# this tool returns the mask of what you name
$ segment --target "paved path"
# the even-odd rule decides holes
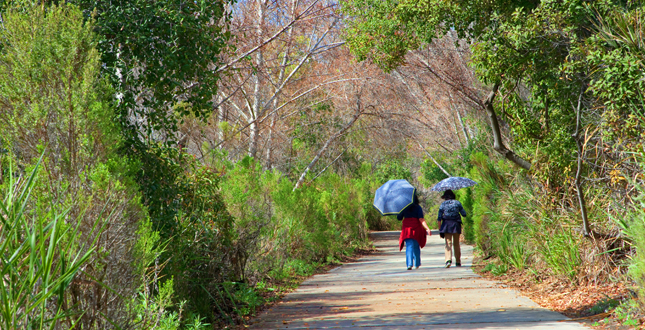
[[[557,322],[566,319],[563,315],[542,308],[528,298],[520,296],[516,291],[497,287],[494,282],[486,280],[473,273],[470,267],[472,262],[472,246],[462,246],[462,267],[443,268],[443,240],[435,233],[428,239],[428,243],[422,251],[422,265],[420,269],[408,271],[405,266],[405,251],[398,252],[398,232],[379,232],[372,234],[374,245],[379,251],[356,262],[343,265],[325,274],[316,275],[302,284],[296,291],[286,296],[283,301],[254,320],[251,329],[329,329],[346,328],[391,329],[553,329],[571,330],[587,328],[576,322]]]

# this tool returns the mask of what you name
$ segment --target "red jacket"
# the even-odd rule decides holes
[[[402,228],[399,241],[400,251],[401,251],[404,245],[404,240],[410,238],[415,239],[418,243],[421,249],[425,246],[426,242],[426,231],[421,224],[418,218],[405,218],[402,222]]]

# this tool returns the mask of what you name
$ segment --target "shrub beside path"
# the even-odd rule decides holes
[[[520,296],[517,291],[498,287],[496,283],[482,278],[471,270],[473,255],[471,246],[462,245],[462,267],[443,268],[443,241],[434,231],[426,246],[421,252],[422,267],[408,271],[405,266],[405,251],[398,252],[398,231],[373,233],[371,237],[378,252],[362,258],[358,262],[349,263],[323,274],[316,275],[306,281],[295,291],[285,297],[283,301],[254,319],[250,329],[325,329],[348,328],[395,329],[552,329],[572,330],[588,328],[579,323],[568,321],[563,315],[540,307],[528,298]]]

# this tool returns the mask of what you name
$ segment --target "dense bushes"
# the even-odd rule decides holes
[[[6,190],[22,174],[36,171],[35,165],[42,154],[42,160],[38,175],[32,186],[31,199],[24,206],[25,215],[45,224],[57,215],[64,215],[57,224],[64,219],[65,226],[75,234],[60,237],[73,245],[71,249],[51,250],[51,260],[59,268],[73,254],[91,251],[85,264],[76,275],[68,279],[66,289],[58,293],[62,298],[46,306],[53,314],[58,308],[69,316],[56,324],[67,327],[74,323],[87,328],[111,328],[114,324],[125,326],[132,323],[127,306],[142,281],[137,271],[143,267],[132,253],[137,237],[136,232],[145,212],[136,198],[137,192],[131,180],[121,174],[132,164],[114,154],[120,143],[119,132],[112,122],[112,108],[109,100],[110,88],[99,77],[100,60],[92,30],[92,22],[84,22],[80,11],[71,5],[46,7],[12,7],[3,14],[4,27],[0,32],[3,51],[0,55],[0,128],[3,146],[9,151],[3,157],[3,168],[12,163],[17,165],[14,171],[3,171],[3,184]],[[9,248],[1,252],[5,265],[12,252]],[[27,238],[20,233],[15,238],[20,241]],[[17,269],[18,274],[28,269]]]
[[[310,274],[318,265],[336,260],[358,248],[365,247],[367,236],[366,218],[372,209],[371,202],[370,181],[363,179],[349,179],[332,173],[323,175],[310,184],[292,192],[293,182],[277,171],[264,170],[258,162],[248,157],[238,162],[229,162],[223,157],[213,166],[223,170],[213,182],[218,184],[222,202],[231,217],[231,235],[228,242],[222,241],[218,251],[226,252],[223,259],[225,267],[218,277],[208,276],[192,277],[192,281],[203,281],[211,301],[211,311],[222,320],[226,320],[229,314],[236,316],[251,314],[261,301],[258,295],[268,285],[279,284],[288,280],[290,276]],[[203,229],[194,237],[197,242],[205,238]],[[196,292],[192,297],[180,295],[193,301],[200,293]],[[190,253],[198,253],[193,246]],[[202,265],[214,264],[212,260]]]
[[[8,7],[3,14],[3,27],[0,31],[0,127],[3,152],[1,156],[3,200],[7,212],[2,219],[11,219],[22,226],[2,227],[3,243],[2,264],[14,264],[7,288],[32,287],[39,277],[21,277],[31,268],[26,264],[15,264],[10,257],[29,237],[49,250],[50,268],[37,268],[45,276],[50,272],[56,290],[45,290],[49,282],[43,282],[41,292],[56,294],[56,298],[35,296],[34,309],[23,310],[25,301],[18,303],[19,296],[9,297],[1,320],[8,329],[23,327],[27,321],[48,320],[41,325],[57,328],[79,327],[97,329],[107,328],[176,329],[243,323],[243,317],[251,314],[266,300],[263,296],[277,285],[289,285],[291,276],[311,274],[319,265],[335,261],[367,244],[368,219],[380,219],[371,206],[374,181],[371,167],[367,166],[352,178],[328,172],[294,192],[292,183],[284,173],[264,169],[251,157],[235,162],[216,156],[209,165],[168,145],[152,143],[138,150],[137,158],[129,158],[131,147],[126,145],[111,96],[116,92],[101,77],[97,38],[92,32],[94,21],[84,21],[80,10],[71,5],[45,7],[25,5]],[[33,197],[23,204],[15,205],[16,191],[29,173],[38,173],[27,187]],[[17,206],[24,208],[21,216],[9,218]],[[50,236],[60,249],[46,248]],[[27,218],[37,220],[31,229]],[[37,256],[36,250],[25,253]],[[35,166],[42,155],[41,166]]]

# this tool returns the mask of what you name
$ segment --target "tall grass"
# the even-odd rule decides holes
[[[68,216],[68,210],[58,210],[54,207],[42,214],[30,214],[25,210],[32,196],[32,192],[40,161],[27,178],[10,175],[4,185],[3,193],[4,197],[0,204],[0,269],[0,324],[2,329],[52,329],[59,324],[64,323],[70,328],[74,326],[78,315],[68,313],[71,302],[67,301],[65,293],[76,276],[95,250],[93,246],[79,246],[80,231],[78,226],[71,226],[65,221]],[[101,228],[94,227],[92,231],[100,231]]]
[[[576,213],[567,202],[567,196],[563,194],[552,195],[549,191],[534,188],[540,184],[533,178],[515,172],[502,162],[494,163],[485,153],[473,153],[470,160],[474,166],[471,170],[471,176],[480,183],[473,188],[473,225],[475,242],[486,256],[495,256],[501,266],[521,270],[530,269],[535,273],[559,277],[568,282],[578,282],[580,273],[585,269],[583,262],[598,263],[601,258],[583,259],[584,241],[582,235],[574,229],[580,226]],[[594,264],[595,269],[604,265]],[[560,203],[553,202],[560,199]]]
[[[620,226],[630,241],[635,253],[630,256],[628,274],[635,283],[638,291],[636,300],[639,305],[641,310],[645,310],[645,187],[641,186],[636,186],[640,194],[633,198],[634,203],[632,208],[626,212],[624,219],[615,219],[616,223]]]

